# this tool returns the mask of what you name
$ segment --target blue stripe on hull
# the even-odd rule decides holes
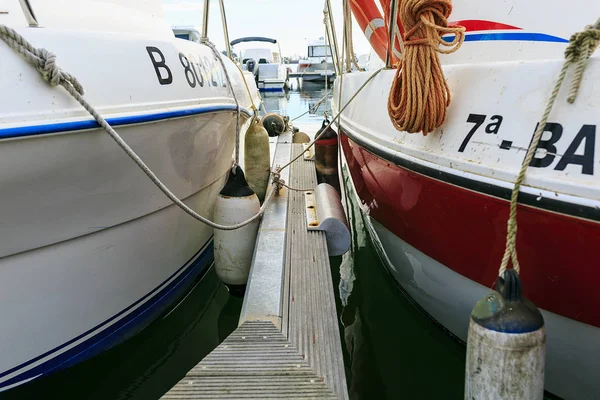
[[[284,88],[282,87],[280,88],[259,88],[259,91],[264,92],[283,92],[284,90]]]
[[[547,42],[568,43],[568,40],[563,38],[541,33],[515,32],[492,32],[471,34],[467,32],[465,36],[465,42],[476,41],[528,41]],[[442,38],[445,42],[451,42],[454,38],[453,34]]]
[[[127,316],[95,335],[65,352],[0,384],[0,392],[4,388],[25,381],[52,373],[74,365],[106,350],[138,333],[165,311],[190,288],[191,284],[202,274],[206,271],[213,261],[213,245],[212,238],[184,265],[148,294],[117,314],[77,337],[39,356],[0,374],[0,378],[20,369],[24,368],[49,355],[58,351],[94,331],[109,323],[132,308],[143,302],[141,306]],[[167,286],[161,289],[159,288],[180,272],[182,273]]]
[[[220,106],[206,106],[190,109],[160,112],[156,113],[140,115],[110,118],[106,119],[109,124],[114,127],[118,126],[154,122],[174,118],[178,118],[214,112],[225,111],[236,111],[236,105],[222,105]],[[67,132],[99,128],[98,124],[94,119],[88,120],[67,122],[39,125],[16,127],[0,129],[0,139],[56,133],[63,132]],[[254,115],[252,111],[241,108],[241,112],[248,116]]]

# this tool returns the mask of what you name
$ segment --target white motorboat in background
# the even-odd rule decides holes
[[[356,60],[357,62],[358,67],[362,70],[372,69],[370,68],[373,61],[374,62],[380,65],[380,61],[377,57],[376,61],[371,59],[372,53],[366,53],[364,54],[359,54]],[[353,64],[353,70],[356,70],[356,68]]]
[[[245,37],[231,41],[231,47],[243,43],[264,43],[277,45],[277,52],[269,46],[255,47],[248,47],[240,51],[240,62],[242,69],[250,72],[254,75],[259,91],[281,91],[288,87],[289,83],[289,71],[285,64],[283,64],[279,44],[277,40],[263,37]]]
[[[331,48],[326,43],[324,39],[320,38],[319,40],[309,42],[307,48],[307,58],[299,61],[298,70],[303,80],[307,82],[324,83],[326,78],[331,83],[335,78],[335,73],[333,63]]]
[[[212,263],[212,229],[197,221],[172,204],[73,98],[61,86],[51,87],[25,59],[0,40],[0,86],[5,94],[0,109],[0,235],[0,355],[0,391],[80,362],[132,336],[169,308]],[[201,215],[212,217],[214,203],[231,167],[236,131],[236,108],[232,89],[240,103],[242,124],[250,118],[251,98],[235,63],[222,56],[233,87],[227,84],[224,70],[211,49],[205,45],[175,38],[169,25],[162,18],[162,2],[145,0],[62,0],[59,14],[54,2],[3,0],[0,24],[11,27],[37,47],[44,47],[57,55],[57,64],[82,82],[86,98],[122,136],[154,172],[180,198]],[[251,75],[245,72],[255,105],[260,100]]]

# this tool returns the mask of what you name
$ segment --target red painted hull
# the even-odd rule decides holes
[[[343,134],[341,140],[347,163],[355,186],[361,201],[370,207],[370,216],[407,243],[456,272],[487,287],[493,287],[504,250],[509,204],[507,200],[455,185],[402,167],[368,151]],[[518,209],[518,249],[525,295],[541,308],[574,320],[600,327],[600,297],[597,293],[600,283],[600,265],[597,248],[600,244],[600,223],[534,207],[521,205]]]

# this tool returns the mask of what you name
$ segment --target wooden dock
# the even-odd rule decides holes
[[[307,230],[303,193],[283,188],[268,208],[261,222],[249,280],[238,328],[222,343],[191,370],[185,377],[163,396],[164,399],[239,399],[292,398],[348,399],[342,351],[325,232]],[[301,158],[282,172],[282,178],[291,186],[297,188],[314,188],[317,184],[314,162]],[[293,156],[303,151],[302,145],[291,144],[291,133],[286,133],[278,137],[273,165],[283,165]]]

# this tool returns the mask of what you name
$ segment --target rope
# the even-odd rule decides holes
[[[74,76],[61,70],[56,63],[56,55],[45,49],[37,49],[22,36],[14,30],[0,23],[0,38],[24,58],[36,67],[44,79],[54,86],[62,86],[95,120],[163,193],[176,205],[189,215],[215,229],[224,230],[235,230],[247,225],[263,215],[274,194],[284,185],[293,190],[301,190],[287,186],[280,176],[280,172],[302,156],[303,152],[282,167],[271,170],[272,178],[272,184],[263,204],[257,214],[242,222],[231,225],[223,225],[213,222],[194,211],[169,190],[134,151],[96,110],[82,96],[84,92],[83,87]],[[371,75],[341,109],[336,116],[307,147],[311,147],[327,129],[341,114],[360,92],[383,68]],[[238,111],[238,118],[240,108],[234,93],[229,76],[220,55],[213,44],[207,40],[203,42],[210,47],[224,69],[227,82],[232,92]],[[236,138],[236,147],[239,147],[240,125],[238,120]]]
[[[353,45],[352,22],[351,10],[350,6],[347,2],[349,0],[344,0],[344,5],[346,6],[346,10],[344,14],[344,26],[347,30],[347,45],[348,49],[347,52],[350,56],[351,61],[357,71],[363,71],[358,64],[356,59]]]
[[[593,26],[587,26],[583,32],[575,33],[570,39],[570,43],[565,52],[565,58],[576,65],[575,71],[567,100],[571,104],[574,102],[581,83],[582,78],[587,59],[589,58],[600,44],[600,17]]]
[[[253,100],[253,98],[250,90],[242,70],[238,64],[238,63],[233,60],[232,61],[234,64],[238,69],[243,79],[244,84],[250,99],[251,103],[251,109],[252,109],[255,114],[258,110]],[[262,98],[260,98],[260,94],[259,93],[259,98],[262,104]]]
[[[63,85],[71,87],[79,94],[83,94],[84,90],[82,86],[74,76],[61,70],[56,64],[56,55],[43,48],[37,49],[18,33],[10,27],[4,25],[0,25],[0,38],[8,45],[28,61],[40,72],[44,80],[48,81],[52,86]]]
[[[318,109],[318,108],[321,104],[329,95],[333,89],[329,89],[323,97],[316,103],[306,111],[305,112],[290,120],[290,122],[292,122],[296,120],[309,113],[315,113]]]
[[[225,230],[232,230],[240,228],[252,222],[262,216],[269,201],[278,187],[277,181],[272,187],[258,213],[247,220],[234,225],[222,225],[215,223],[200,215],[186,205],[169,190],[149,168],[133,150],[108,123],[83,97],[84,89],[74,76],[61,70],[56,64],[56,56],[47,50],[35,48],[23,37],[12,29],[4,25],[0,25],[0,38],[18,53],[35,66],[41,74],[44,79],[54,86],[60,85],[92,115],[95,120],[140,168],[161,191],[175,204],[192,217],[216,229]],[[232,91],[234,91],[226,71],[225,73],[228,83]],[[224,68],[220,55],[216,51],[216,55]],[[216,48],[208,41],[214,52]],[[239,138],[239,123],[237,135]]]
[[[389,42],[393,44],[392,51],[390,55],[391,60],[393,55],[397,60],[401,60],[404,53],[404,43],[401,32],[402,32],[398,24],[398,21],[397,10],[394,18],[393,25],[390,26],[390,35],[392,38]],[[397,50],[395,44],[396,38],[399,43],[400,51]]]
[[[437,53],[448,54],[457,50],[464,41],[465,27],[448,27],[448,18],[452,9],[451,0],[403,0],[399,8],[401,22],[405,30],[404,51],[392,85],[388,101],[388,110],[392,123],[398,130],[412,133],[421,132],[425,135],[434,130],[444,122],[447,108],[451,98],[450,91],[444,76]],[[454,34],[454,39],[450,42],[443,41],[442,36],[449,33]]]
[[[338,112],[326,126],[322,127],[321,133],[316,136],[307,146],[305,150],[313,146],[318,139],[326,132],[328,127],[329,127],[340,117],[342,113],[351,103],[364,88],[385,68],[383,67],[376,71],[366,79],[364,83],[362,84],[348,101]],[[301,153],[285,164],[280,168],[282,169],[286,168],[301,157],[303,157],[304,152]]]
[[[283,187],[285,187],[293,191],[304,192],[312,191],[316,189],[312,188],[314,189],[305,189],[295,188],[288,185],[282,182],[279,182],[279,184]]]
[[[520,273],[520,265],[517,258],[516,242],[517,236],[517,202],[520,189],[526,175],[526,171],[532,160],[563,81],[570,66],[575,64],[576,68],[567,101],[573,103],[577,95],[581,82],[583,70],[588,59],[600,43],[600,18],[595,26],[587,26],[584,31],[573,34],[565,51],[565,60],[550,97],[547,102],[544,112],[535,132],[522,164],[513,188],[510,203],[510,210],[507,229],[506,245],[498,275],[502,278],[510,260],[515,271]]]
[[[328,12],[324,10],[324,25],[326,33],[325,42],[325,71],[327,71],[327,45],[332,46],[332,37],[328,34],[330,25],[327,25],[332,21],[328,21]],[[326,119],[328,112],[328,104],[329,106],[328,98],[326,98],[325,102],[325,106],[324,115]],[[329,80],[327,74],[325,77],[325,89],[327,93],[329,89],[328,84]],[[341,67],[337,69],[342,72]],[[333,53],[332,55],[332,65],[333,63]],[[342,63],[338,65],[343,65]],[[336,44],[337,47],[337,41]],[[342,51],[343,53],[343,48]]]
[[[325,40],[328,40],[331,49],[332,55],[332,60],[338,60],[339,56],[339,49],[333,15],[333,10],[330,0],[325,0],[324,16],[329,22],[325,22],[326,30],[326,35]],[[340,64],[334,64],[336,75],[342,72]]]
[[[351,54],[349,50],[350,48],[348,43],[351,24],[346,23],[350,17],[349,16],[350,6],[349,8],[348,0],[342,0],[343,25],[343,33],[342,52],[342,56],[341,56],[344,67],[341,73],[346,72],[350,72],[352,65],[350,54]]]
[[[340,74],[337,78],[338,84],[339,82],[338,93],[338,104],[342,104],[343,85],[344,77],[344,72],[340,67]],[[343,62],[344,54],[346,50],[347,44],[345,39],[343,44],[341,57],[340,64],[343,65]],[[344,33],[346,33],[346,29],[348,20],[344,16]],[[344,0],[344,5],[346,5],[347,1],[348,0]],[[324,118],[327,118],[326,114]],[[322,131],[325,132],[325,129]],[[346,39],[346,35],[345,38]]]
[[[232,84],[227,70],[221,55],[216,48],[213,43],[208,40],[208,38],[202,38],[202,43],[208,46],[212,51],[215,57],[218,61],[223,69],[226,78],[227,84],[230,90],[235,102],[236,108],[236,129],[235,152],[235,161],[232,167],[232,172],[234,172],[237,165],[239,165],[240,141],[240,106]],[[245,79],[242,73],[241,79],[245,82]],[[252,102],[251,95],[250,97]]]

